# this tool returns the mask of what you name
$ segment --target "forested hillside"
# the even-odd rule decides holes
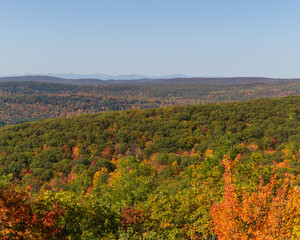
[[[258,83],[246,84],[248,79],[238,78],[238,85],[229,85],[225,80],[217,84],[205,85],[201,82],[191,79],[185,84],[181,81],[164,80],[163,84],[159,82],[145,83],[141,82],[137,83],[118,84],[105,86],[82,86],[66,84],[60,84],[33,82],[0,82],[0,126],[50,118],[70,116],[91,113],[97,113],[105,111],[134,109],[139,108],[149,108],[178,105],[238,101],[259,98],[268,98],[281,97],[291,95],[295,95],[300,93],[300,82],[295,82],[266,84]]]
[[[59,83],[64,84],[87,85],[121,85],[125,84],[132,85],[154,85],[159,86],[166,85],[184,85],[188,84],[199,85],[229,85],[250,84],[267,83],[265,84],[279,83],[300,82],[300,78],[277,78],[255,77],[190,77],[166,76],[161,78],[157,77],[152,78],[149,76],[136,75],[118,76],[122,78],[120,78],[112,76],[109,79],[108,76],[103,76],[105,80],[98,79],[100,78],[95,75],[91,78],[91,75],[79,78],[78,79],[75,73],[76,79],[65,78],[69,76],[67,73],[63,79],[59,73],[55,76],[39,75],[11,76],[7,77],[0,77],[0,82],[30,82],[32,81],[46,83]],[[69,77],[73,75],[70,73]],[[57,77],[58,74],[61,77]]]
[[[108,112],[94,115],[84,115],[25,123],[0,128],[0,224],[0,237],[8,236],[13,239],[113,239],[229,239],[233,237],[237,239],[300,239],[300,233],[300,96],[291,96],[283,98],[251,100],[240,102],[195,105]],[[266,90],[263,85],[250,85],[240,91],[252,92],[253,88]],[[292,86],[275,85],[281,91]],[[168,93],[176,96],[176,91],[184,90],[175,88]],[[67,87],[61,92],[78,91]],[[149,95],[159,93],[153,88]],[[12,88],[11,92],[18,92],[18,88]],[[7,97],[16,98],[16,94]],[[110,94],[119,92],[115,89]]]

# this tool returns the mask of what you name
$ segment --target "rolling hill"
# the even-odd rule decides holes
[[[253,77],[239,77],[217,78],[203,78],[199,77],[187,78],[163,78],[161,79],[157,78],[153,79],[145,78],[140,79],[116,80],[103,80],[91,78],[72,79],[68,79],[50,76],[42,75],[35,75],[31,76],[23,76],[1,77],[0,82],[25,81],[45,82],[50,83],[74,84],[79,85],[115,85],[119,84],[150,85],[182,85],[186,84],[195,85],[229,85],[250,84],[265,83],[269,84],[276,83],[300,82],[300,78],[288,79],[273,78]]]
[[[249,99],[282,97],[290,95],[296,95],[300,93],[300,82],[274,83],[273,84],[259,83],[231,85],[226,84],[222,85],[215,84],[209,85],[181,84],[175,85],[171,84],[165,85],[128,84],[98,85],[93,86],[24,81],[22,82],[8,81],[10,82],[0,82],[0,125],[4,125],[49,118],[77,115],[87,113],[95,113],[114,110],[122,110],[140,108],[150,108],[176,105],[197,104],[210,102],[214,103],[219,102],[241,101]]]
[[[298,234],[299,206],[300,163],[300,96],[291,96],[278,99],[260,99],[241,102],[195,105],[107,112],[93,115],[84,115],[25,123],[0,128],[0,209],[6,221],[1,227],[6,231],[17,229],[20,234],[26,230],[25,234],[43,234],[48,239],[143,239],[217,239],[213,231],[214,225],[221,224],[223,218],[228,221],[227,213],[235,213],[238,217],[232,220],[238,227],[239,232],[247,235],[252,228],[260,226],[269,226],[259,232],[275,231],[279,229],[289,238]],[[269,225],[271,216],[274,222],[281,222],[281,225]],[[20,228],[19,222],[26,225],[26,229]],[[241,217],[248,219],[246,224]],[[257,211],[257,217],[251,213]]]

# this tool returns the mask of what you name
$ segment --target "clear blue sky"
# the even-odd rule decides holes
[[[192,76],[256,76],[279,77],[300,77],[300,0],[294,0],[194,0],[55,0],[0,0],[0,75],[34,73],[71,73],[92,74],[97,73],[117,75],[122,74],[134,74],[161,75],[179,73]]]

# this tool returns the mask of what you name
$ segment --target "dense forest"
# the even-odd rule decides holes
[[[238,102],[193,105],[105,112],[99,114],[64,117],[0,127],[0,235],[2,239],[300,239],[300,96],[289,96],[283,98],[250,100]],[[17,85],[1,85],[1,112],[14,100],[16,105],[25,103],[18,99],[26,99],[28,105],[35,103],[24,93],[29,91],[33,98],[38,98],[41,92],[41,106],[47,102],[52,106],[64,106],[59,98],[82,96],[87,97],[78,100],[79,105],[85,99],[122,99],[122,93],[134,99],[144,100],[147,108],[171,104],[167,102],[158,103],[154,101],[173,101],[177,104],[206,101],[210,102],[241,100],[264,95],[272,97],[274,93],[285,95],[299,91],[299,83],[269,85],[217,86],[193,86],[160,88],[160,92],[154,87],[145,89],[141,86],[133,86],[124,92],[121,86],[105,86],[93,87],[65,85],[50,85],[46,88],[41,83],[13,84]],[[147,105],[147,101],[158,105]],[[200,95],[201,90],[208,94]],[[51,94],[51,86],[55,95]]]
[[[34,82],[0,82],[0,126],[44,119],[102,112],[116,110],[124,110],[140,108],[152,108],[177,105],[226,102],[247,100],[249,99],[282,97],[290,95],[296,95],[300,93],[300,82],[277,82],[273,80],[269,83],[248,83],[249,80],[242,78],[234,81],[244,84],[238,84],[230,85],[234,80],[220,81],[219,85],[208,82],[198,81],[191,79],[185,84],[181,81],[170,80],[149,82],[141,82],[127,81],[127,84],[122,83],[111,85],[85,86],[66,84],[61,84]]]

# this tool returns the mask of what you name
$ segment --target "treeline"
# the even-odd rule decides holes
[[[31,82],[0,82],[0,126],[44,119],[94,113],[116,110],[123,110],[141,108],[154,108],[167,106],[208,103],[239,101],[258,98],[268,98],[281,97],[299,94],[300,90],[300,83],[295,82],[274,84],[258,84],[224,85],[194,85],[190,84],[184,85],[169,85],[158,86],[152,85],[148,86],[135,84],[125,85],[124,84],[104,86],[83,86],[63,84],[58,84]]]
[[[26,234],[34,239],[43,236],[49,239],[217,239],[299,239],[300,201],[299,185],[300,181],[300,96],[293,96],[280,99],[263,99],[240,102],[167,107],[163,108],[108,112],[96,115],[85,115],[26,123],[0,128],[0,172],[3,177],[0,183],[0,211],[4,213],[0,218],[0,233],[3,237],[8,230],[11,238],[22,239]],[[29,227],[27,233],[18,223],[22,222]]]

